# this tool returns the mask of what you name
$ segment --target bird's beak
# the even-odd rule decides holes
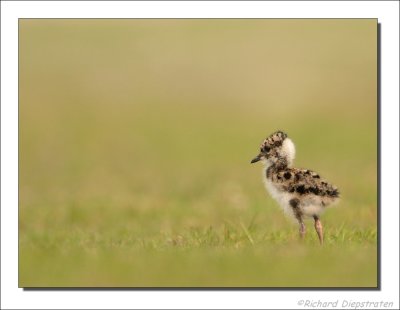
[[[251,163],[254,163],[260,161],[261,157],[261,155],[257,155],[254,159],[251,160]]]

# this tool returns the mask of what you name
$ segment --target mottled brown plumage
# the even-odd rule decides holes
[[[339,197],[339,192],[336,186],[330,184],[325,180],[320,178],[319,174],[310,170],[294,168],[287,168],[277,169],[273,165],[266,170],[266,177],[276,184],[279,189],[283,191],[296,194],[300,196],[307,195],[315,195],[321,197],[321,202],[324,206],[332,200]]]

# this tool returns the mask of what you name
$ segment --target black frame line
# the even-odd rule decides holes
[[[19,137],[20,133],[19,128],[19,117],[20,113],[19,108],[20,74],[19,70],[20,32],[20,20],[40,19],[41,20],[53,19],[58,20],[64,20],[66,19],[79,20],[83,19],[90,20],[141,19],[193,19],[248,20],[258,19],[279,20],[315,20],[326,20],[371,19],[375,19],[377,24],[377,286],[375,287],[22,287],[18,284],[18,288],[22,288],[24,292],[47,291],[381,291],[381,25],[377,18],[18,18],[18,170],[20,161],[19,154]],[[20,214],[19,201],[19,183],[20,179],[18,177],[18,219]],[[18,243],[18,261],[20,256],[19,241]],[[17,234],[19,239],[19,223]],[[19,283],[19,267],[18,269],[18,281]],[[107,0],[99,0],[103,1],[111,2]],[[130,0],[121,0],[125,2]],[[327,0],[331,2],[336,0]],[[370,2],[375,0],[366,0]]]

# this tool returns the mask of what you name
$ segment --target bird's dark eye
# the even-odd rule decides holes
[[[264,146],[264,150],[265,152],[269,152],[270,150],[271,149],[267,146]]]

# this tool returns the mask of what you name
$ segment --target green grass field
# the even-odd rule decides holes
[[[377,287],[377,155],[376,20],[37,20],[20,20],[19,32],[19,287],[371,287]],[[304,242],[299,242],[297,225],[285,217],[276,203],[266,193],[261,180],[261,165],[249,165],[262,140],[276,129],[285,130],[297,146],[296,166],[313,169],[338,186],[342,194],[341,202],[326,212],[322,219],[325,229],[326,244],[320,248],[311,222],[307,223],[308,232]]]

